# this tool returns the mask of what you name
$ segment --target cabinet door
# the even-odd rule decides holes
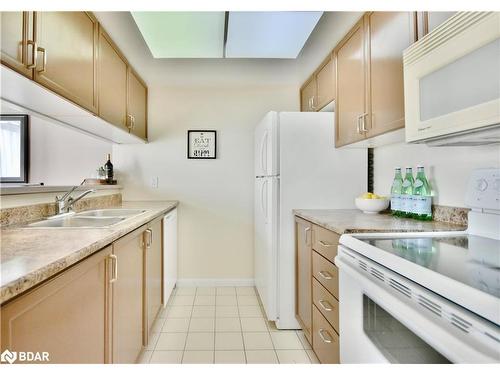
[[[127,110],[129,117],[130,115],[129,121],[131,121],[131,132],[140,138],[147,139],[147,88],[145,84],[129,66],[128,73],[128,103]]]
[[[314,77],[314,76],[309,79],[309,81],[302,87],[301,92],[301,111],[305,112],[314,111],[313,102],[314,99],[316,95],[316,81]]]
[[[127,120],[127,63],[113,42],[101,27],[99,27],[98,56],[98,88],[99,110],[99,116],[110,123],[129,131]]]
[[[145,234],[145,240],[146,244],[144,254],[145,274],[145,311],[144,315],[145,319],[144,325],[145,329],[144,344],[147,345],[149,338],[149,333],[156,317],[160,309],[162,301],[162,236],[162,220],[157,220],[150,225]]]
[[[113,253],[116,257],[116,267],[115,280],[113,284],[113,355],[112,353],[113,363],[135,363],[142,348],[143,338],[143,237],[144,229],[141,228],[122,238],[113,244]]]
[[[340,356],[339,335],[314,305],[313,308],[313,349],[321,364],[336,364],[340,363]]]
[[[370,111],[371,118],[369,132],[366,134],[370,137],[404,127],[404,97],[402,52],[416,40],[415,29],[415,14],[411,12],[372,12],[368,14],[370,70]]]
[[[55,92],[92,112],[97,113],[97,45],[98,23],[94,16],[87,12],[65,12],[58,11],[54,12],[35,12],[36,41],[38,45],[38,55],[34,77],[37,82]]]
[[[6,66],[32,79],[33,72],[32,65],[34,64],[33,57],[33,50],[34,46],[33,39],[33,17],[32,12],[0,12],[0,17],[1,29],[0,33],[1,61]],[[28,39],[30,43],[28,46]]]
[[[311,224],[306,221],[296,218],[296,316],[307,339],[311,344],[312,320],[312,276],[311,272],[312,235]]]
[[[30,292],[1,307],[1,350],[41,352],[49,352],[50,363],[105,363],[106,342],[108,285],[108,260],[112,248],[106,248],[84,260],[58,276]]]
[[[317,106],[316,110],[319,110],[329,103],[334,99],[335,86],[334,73],[334,64],[331,55],[319,70],[316,75],[317,89]]]
[[[362,131],[360,125],[361,119],[367,121],[366,111],[367,93],[366,70],[365,29],[364,19],[362,18],[338,45],[335,53],[336,59],[337,75],[336,80],[337,84],[336,99],[336,138],[335,143],[337,147],[355,142],[365,138],[365,132]]]

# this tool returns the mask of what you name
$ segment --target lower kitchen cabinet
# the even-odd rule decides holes
[[[112,287],[112,363],[135,363],[143,345],[143,252],[145,228],[140,228],[113,243],[113,272],[111,281]]]
[[[299,218],[295,218],[296,232],[296,317],[302,329],[304,334],[310,343],[312,342],[311,336],[312,330],[312,313],[311,308],[312,300],[311,277],[312,230],[311,232],[312,225],[308,222]]]
[[[50,363],[108,363],[107,352],[109,313],[107,300],[109,295],[109,257],[111,253],[110,246],[82,261],[63,273],[29,292],[1,307],[1,351],[8,349],[12,351],[48,352]]]
[[[339,363],[339,311],[338,288],[338,271],[334,261],[337,251],[339,236],[338,234],[309,222],[299,217],[295,217],[296,233],[296,316],[306,337],[309,341],[316,355],[321,363]]]
[[[48,281],[5,304],[0,308],[1,324],[1,350],[39,352],[49,352],[49,363],[135,363],[143,347],[148,344],[149,333],[162,304],[162,251],[163,245],[162,218],[158,218],[117,240],[112,245],[103,249],[74,265]]]
[[[144,293],[145,298],[144,303],[144,328],[145,326],[143,341],[146,346],[149,341],[149,333],[156,317],[161,307],[162,301],[162,220],[158,219],[149,225],[145,232],[144,269],[144,284],[145,288]]]

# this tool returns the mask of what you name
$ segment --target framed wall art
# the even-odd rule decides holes
[[[188,146],[187,151],[187,155],[188,159],[216,159],[217,153],[217,135],[215,130],[188,130],[187,138]]]

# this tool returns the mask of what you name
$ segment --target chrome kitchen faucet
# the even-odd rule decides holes
[[[87,190],[75,198],[69,196],[80,186],[74,186],[66,193],[60,198],[56,196],[56,214],[68,213],[73,211],[73,205],[78,201],[87,195],[96,191],[93,189]]]

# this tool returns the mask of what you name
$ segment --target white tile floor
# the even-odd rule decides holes
[[[163,363],[167,364],[196,363],[270,364],[285,363],[319,363],[301,330],[277,330],[273,323],[266,320],[254,287],[176,288],[165,309],[160,312],[159,316],[154,324],[149,346],[142,353],[139,363]]]

